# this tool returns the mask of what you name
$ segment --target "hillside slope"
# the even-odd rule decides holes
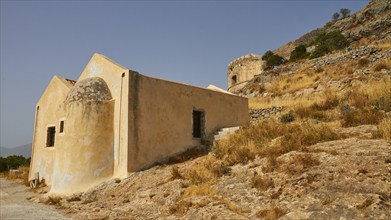
[[[304,35],[299,38],[284,45],[273,51],[277,54],[285,58],[289,59],[290,53],[295,47],[301,44],[309,44],[320,32],[340,31],[347,37],[350,42],[357,42],[363,39],[366,41],[374,41],[384,39],[391,40],[391,0],[372,0],[367,6],[355,13],[342,19],[328,22],[324,27],[316,29]]]
[[[222,161],[216,160],[212,154],[179,164],[160,166],[141,172],[134,173],[127,178],[108,181],[86,192],[62,198],[53,197],[48,201],[56,201],[56,206],[72,217],[78,219],[241,219],[254,219],[259,218],[274,219],[278,217],[285,219],[332,219],[344,217],[348,219],[365,218],[386,219],[390,216],[391,200],[391,173],[390,160],[391,144],[383,140],[372,139],[372,132],[376,131],[376,126],[360,126],[341,130],[346,136],[342,139],[315,144],[307,147],[305,151],[292,151],[272,159],[268,157],[257,157],[247,163],[241,163],[231,166],[219,177],[214,177],[205,169],[216,170]],[[203,165],[209,164],[208,169]]]

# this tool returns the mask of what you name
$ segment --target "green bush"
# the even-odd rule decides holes
[[[342,18],[344,18],[350,15],[351,11],[349,9],[345,8],[341,8],[340,11],[340,12],[342,16]]]
[[[3,158],[4,157],[0,157],[0,172],[8,171],[8,170],[12,169],[16,169],[20,166],[24,165],[28,166],[30,163],[30,159],[32,158],[26,158],[22,156],[18,156],[12,155],[14,156],[10,156]]]
[[[266,63],[266,65],[265,69],[269,69],[273,67],[278,66],[285,62],[285,59],[282,57],[273,53],[272,51],[268,50],[268,52],[267,50],[263,56],[262,57],[262,61],[263,59]]]
[[[340,34],[342,33],[338,31],[331,31],[333,32],[319,34],[312,43],[312,44],[316,46],[314,51],[313,52],[310,57],[311,59],[320,57],[326,54],[335,50],[338,50],[346,48],[349,44],[347,40],[344,35]]]
[[[289,113],[282,115],[280,120],[282,121],[280,122],[287,123],[294,121],[294,119],[295,119],[293,114]]]
[[[291,52],[290,57],[290,61],[294,61],[306,58],[308,57],[309,53],[307,53],[306,46],[304,45],[300,45],[298,46]]]

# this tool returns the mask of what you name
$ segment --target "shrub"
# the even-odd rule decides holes
[[[284,123],[288,123],[294,121],[294,119],[295,119],[293,114],[292,113],[289,113],[282,115],[280,121]]]
[[[304,45],[300,45],[298,46],[291,52],[290,57],[290,61],[294,61],[306,58],[309,56],[309,53],[307,53],[306,46]]]
[[[332,20],[335,21],[339,19],[340,18],[340,14],[337,12],[335,12],[332,17]]]
[[[340,12],[342,16],[342,18],[344,18],[348,16],[348,14],[349,16],[351,12],[349,9],[345,8],[342,8],[341,7]]]
[[[363,67],[367,66],[370,62],[367,58],[362,58],[358,60],[358,65],[359,67]]]
[[[272,51],[268,50],[268,52],[267,50],[263,56],[262,55],[262,60],[264,60],[266,62],[265,69],[269,69],[273,67],[278,66],[285,62],[285,59],[282,57],[273,53]]]
[[[349,45],[349,44],[346,38],[342,35],[340,31],[331,31],[333,32],[319,34],[312,43],[316,46],[314,51],[313,52],[310,56],[311,59],[320,57],[326,54],[335,50],[338,50],[343,49]]]
[[[0,157],[0,172],[9,171],[7,170],[14,169],[18,169],[18,167],[23,166],[29,166],[31,158],[26,158],[28,159],[24,158],[26,157],[13,155],[3,158],[4,157]]]

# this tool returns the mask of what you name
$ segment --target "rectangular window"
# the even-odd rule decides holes
[[[59,133],[63,133],[64,131],[64,121],[60,121],[60,128]]]
[[[205,115],[203,111],[195,110],[193,110],[193,137],[195,138],[199,138],[203,137],[204,133]]]
[[[48,127],[47,132],[47,138],[46,147],[54,147],[55,139],[55,126],[51,126],[53,127]]]

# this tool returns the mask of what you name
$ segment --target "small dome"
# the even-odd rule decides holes
[[[77,82],[74,87],[70,90],[67,96],[65,101],[66,103],[75,102],[96,102],[100,101],[111,100],[112,98],[110,91],[106,83],[102,78],[98,77],[92,77]]]

